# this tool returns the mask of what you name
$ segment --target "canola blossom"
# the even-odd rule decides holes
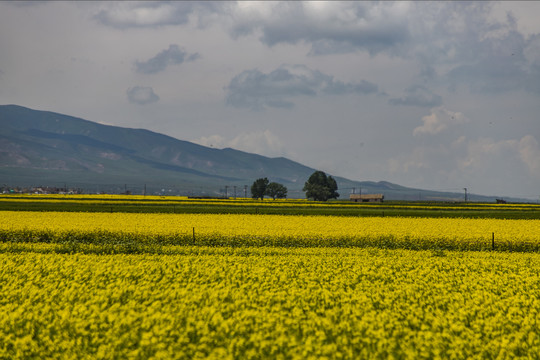
[[[286,359],[327,358],[344,359],[373,358],[432,359],[535,358],[540,352],[540,253],[540,220],[391,217],[207,214],[0,211],[0,359],[148,359]],[[121,196],[113,201],[126,201]]]
[[[533,251],[540,249],[540,220],[512,220],[488,219],[371,217],[292,216],[272,215],[226,214],[160,214],[114,213],[40,212],[1,211],[0,232],[4,241],[35,241],[54,242],[70,240],[92,242],[105,242],[113,239],[117,242],[127,241],[141,244],[186,245],[277,246],[370,246],[393,248],[428,249],[436,248],[459,250],[488,250],[495,244],[498,250]]]
[[[304,199],[281,199],[260,201],[256,199],[237,197],[239,198],[191,198],[183,196],[130,195],[122,195],[100,194],[92,195],[88,194],[80,195],[26,195],[22,194],[12,195],[0,195],[0,202],[43,203],[62,203],[66,204],[80,202],[87,204],[116,205],[121,204],[144,205],[199,205],[240,207],[245,206],[293,208],[297,207],[320,208],[372,208],[430,210],[515,210],[540,211],[540,205],[531,203],[527,204],[514,204],[472,203],[462,204],[440,203],[435,202],[418,204],[410,203],[358,203],[347,201],[323,202],[317,202]]]
[[[4,359],[148,359],[258,359],[262,358],[283,359],[329,358],[340,359],[435,359],[536,358],[540,352],[540,280],[540,255],[516,253],[415,251],[405,250],[319,248],[232,248],[178,247],[169,255],[125,255],[47,254],[32,252],[0,254],[0,358]],[[26,244],[37,248],[54,244]]]

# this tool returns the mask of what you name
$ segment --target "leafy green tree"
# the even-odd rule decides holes
[[[303,189],[306,193],[306,197],[318,201],[326,201],[329,199],[338,198],[340,194],[336,192],[338,188],[335,179],[331,176],[327,176],[323,171],[317,171],[313,173],[305,184]]]
[[[272,183],[269,183],[266,189],[266,195],[270,196],[271,197],[275,200],[277,198],[286,198],[287,196],[287,188],[283,185],[279,183],[275,182],[270,182]]]
[[[269,181],[266,177],[264,178],[260,178],[254,181],[253,185],[251,186],[251,190],[252,198],[255,199],[260,198],[262,201],[264,197],[269,183]]]

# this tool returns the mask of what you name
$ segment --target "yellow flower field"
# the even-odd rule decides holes
[[[0,359],[119,359],[239,359],[371,358],[436,359],[535,357],[540,351],[539,320],[540,308],[540,220],[520,220],[445,218],[208,214],[0,211]]]
[[[386,242],[389,247],[420,248],[479,249],[491,248],[493,235],[498,249],[538,249],[540,245],[540,220],[461,219],[439,218],[361,217],[299,216],[228,214],[163,214],[107,213],[43,212],[20,212],[2,211],[0,229],[6,238],[11,233],[21,234],[48,233],[54,238],[61,239],[64,233],[76,239],[78,234],[106,233],[112,236],[137,240],[143,243],[159,242],[184,244],[188,241],[202,241],[202,245],[216,243],[227,245],[342,246],[371,246]]]
[[[105,204],[109,205],[122,204],[145,205],[159,204],[164,205],[219,205],[236,207],[249,206],[266,207],[299,207],[322,208],[364,208],[383,207],[389,209],[453,210],[472,210],[476,209],[487,210],[521,209],[525,210],[540,211],[540,204],[504,204],[482,203],[453,204],[437,203],[425,204],[403,203],[356,203],[347,201],[325,202],[316,202],[305,199],[279,199],[273,200],[269,199],[262,201],[256,199],[237,197],[239,198],[217,199],[191,198],[179,196],[125,195],[97,194],[71,195],[25,195],[21,194],[13,195],[0,195],[0,202],[45,203],[67,203],[82,202],[86,204]]]
[[[540,281],[540,254],[476,252],[447,252],[369,249],[306,248],[234,248],[178,247],[169,255],[126,255],[44,254],[32,251],[0,253],[0,359],[259,359],[263,358],[280,359],[437,359],[536,358],[540,352]],[[36,249],[55,244],[25,244]]]

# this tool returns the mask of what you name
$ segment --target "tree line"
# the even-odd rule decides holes
[[[306,198],[318,201],[326,201],[330,199],[337,199],[339,196],[337,184],[335,180],[332,176],[328,176],[322,171],[315,171],[304,184],[303,190],[306,194]],[[256,179],[251,187],[252,198],[263,200],[266,195],[274,199],[287,198],[287,188],[282,184],[275,182],[270,182],[267,177]]]

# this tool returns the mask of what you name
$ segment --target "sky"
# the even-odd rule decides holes
[[[406,186],[431,190],[462,191],[466,187],[470,193],[540,200],[540,21],[540,2],[401,2],[268,2],[158,2],[83,2],[0,1],[0,104],[13,104],[62,113],[109,125],[147,129],[214,148],[229,147],[270,157],[282,156],[333,175],[360,181],[388,181]]]

